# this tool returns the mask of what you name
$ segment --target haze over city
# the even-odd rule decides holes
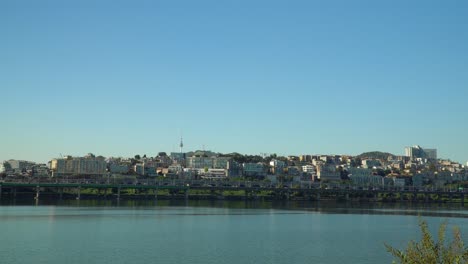
[[[105,156],[155,155],[160,151],[178,150],[179,137],[184,136],[185,150],[207,149],[218,152],[297,154],[356,154],[376,150],[402,155],[404,147],[417,144],[438,150],[438,156],[466,164],[468,158],[467,123],[468,74],[468,1],[393,1],[389,2],[361,1],[358,6],[349,1],[239,1],[221,4],[217,1],[92,1],[0,1],[0,84],[3,118],[0,133],[0,160],[21,159],[45,162],[62,154],[83,155],[89,152]]]

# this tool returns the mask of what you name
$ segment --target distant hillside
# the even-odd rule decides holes
[[[388,160],[388,157],[394,157],[396,156],[390,153],[377,151],[374,151],[370,152],[366,152],[356,156],[362,159],[375,159],[384,160]]]

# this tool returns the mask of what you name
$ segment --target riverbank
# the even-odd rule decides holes
[[[371,193],[367,192],[353,193],[323,192],[307,193],[303,191],[289,190],[210,190],[188,189],[183,190],[153,189],[133,189],[117,190],[114,188],[103,189],[87,188],[63,188],[59,189],[37,188],[20,188],[7,191],[3,191],[0,198],[3,200],[13,200],[17,199],[26,200],[40,200],[44,199],[51,200],[171,200],[218,201],[222,200],[233,201],[314,201],[360,202],[365,203],[393,203],[426,204],[459,204],[466,206],[468,203],[462,203],[461,198],[432,194],[396,193]]]

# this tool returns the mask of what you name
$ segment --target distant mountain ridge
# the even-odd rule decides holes
[[[392,154],[387,152],[373,151],[371,152],[365,152],[357,156],[358,158],[365,159],[375,159],[384,160],[388,160],[389,157],[394,157],[396,156]]]

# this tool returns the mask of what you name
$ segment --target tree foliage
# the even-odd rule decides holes
[[[239,163],[253,163],[264,162],[264,158],[258,155],[244,155],[237,153],[231,153],[226,155],[226,156],[230,157],[235,161]]]
[[[384,160],[388,160],[389,157],[394,157],[396,156],[390,153],[377,151],[373,151],[371,152],[366,152],[361,154],[357,156],[357,158],[366,159],[375,159]]]
[[[421,241],[417,242],[411,240],[405,250],[399,250],[390,246],[385,244],[386,249],[395,257],[398,262],[393,263],[412,264],[464,264],[468,263],[468,248],[464,246],[460,231],[458,227],[453,228],[453,240],[449,243],[446,242],[445,236],[447,224],[446,222],[442,223],[438,231],[438,241],[434,241],[429,231],[427,222],[419,218],[419,224],[422,235]]]
[[[11,164],[7,162],[5,162],[3,163],[5,170],[5,171],[9,171],[12,170]]]

